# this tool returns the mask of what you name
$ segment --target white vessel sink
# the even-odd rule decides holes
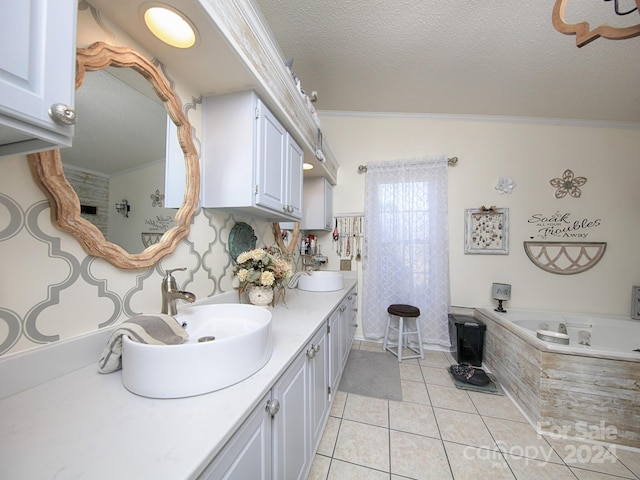
[[[299,277],[298,284],[298,289],[308,291],[322,292],[325,291],[334,291],[343,289],[344,283],[344,277],[341,272],[333,271],[312,271],[310,275],[303,275]]]
[[[228,387],[252,375],[266,364],[272,354],[271,311],[262,307],[243,304],[217,304],[186,307],[175,317],[178,321],[187,323],[188,341],[179,345],[151,345],[134,342],[123,336],[123,353],[122,382],[127,389],[138,395],[154,398],[179,398],[203,394]]]

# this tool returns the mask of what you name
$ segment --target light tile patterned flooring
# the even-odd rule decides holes
[[[338,392],[308,480],[397,480],[408,479],[459,480],[506,479],[529,480],[603,480],[640,479],[640,452],[615,447],[610,450],[598,445],[539,436],[508,397],[459,390],[454,387],[446,368],[455,361],[449,353],[426,350],[425,358],[403,361],[400,366],[403,402],[390,401]],[[381,343],[355,341],[353,348],[382,351]]]

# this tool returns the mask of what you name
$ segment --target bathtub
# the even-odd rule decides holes
[[[594,355],[600,357],[627,359],[640,361],[640,343],[640,321],[617,317],[607,317],[521,310],[511,310],[504,314],[494,314],[524,329],[525,334],[536,339],[542,349],[546,348],[551,351],[563,352],[582,355]],[[566,332],[570,338],[570,345],[561,345],[543,341],[538,339],[536,334],[537,330],[548,330],[559,333],[561,324],[565,326]]]
[[[582,438],[640,448],[640,353],[633,350],[640,348],[640,321],[621,318],[509,309],[507,313],[499,313],[487,308],[475,310],[475,316],[487,324],[485,336],[484,361],[488,369],[495,373],[501,384],[540,433]],[[537,338],[536,331],[540,329],[558,332],[563,323],[569,338],[569,346],[546,342]]]

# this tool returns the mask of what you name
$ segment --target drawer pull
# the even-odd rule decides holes
[[[274,416],[279,412],[280,408],[280,402],[277,400],[269,400],[267,402],[265,410],[273,417]]]

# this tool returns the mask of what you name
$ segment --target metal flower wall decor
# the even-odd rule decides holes
[[[155,193],[151,194],[150,197],[152,201],[152,207],[161,207],[164,205],[164,201],[165,195],[161,193],[160,193],[159,189],[156,189]]]
[[[587,178],[583,177],[575,177],[573,172],[569,168],[563,172],[562,178],[557,178],[551,179],[549,183],[556,188],[555,195],[557,199],[563,198],[568,194],[575,198],[579,198],[581,195],[580,187],[587,183]]]

